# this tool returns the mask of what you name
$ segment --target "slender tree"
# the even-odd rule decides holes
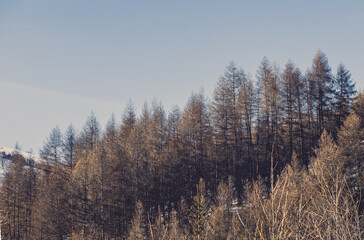
[[[183,146],[182,159],[185,172],[186,186],[185,190],[190,191],[194,191],[187,186],[192,186],[199,181],[200,178],[212,178],[214,173],[212,172],[213,164],[209,159],[209,154],[212,143],[212,129],[210,121],[210,114],[205,96],[204,96],[203,92],[196,94],[192,94],[186,106],[183,114],[182,114],[180,123]]]
[[[268,176],[268,164],[273,158],[274,162],[274,169],[282,169],[284,165],[284,158],[281,156],[284,151],[280,151],[279,147],[284,146],[281,141],[281,137],[279,131],[279,122],[281,113],[280,108],[279,81],[279,76],[278,69],[272,66],[266,57],[262,61],[257,73],[257,77],[261,88],[261,113],[262,123],[260,127],[257,131],[258,137],[260,142],[257,142],[258,146],[259,156],[262,166],[262,170],[261,174],[264,176]]]
[[[314,58],[312,63],[312,67],[310,73],[310,77],[313,84],[311,93],[316,103],[316,115],[318,131],[318,137],[322,134],[325,128],[332,130],[332,100],[334,91],[333,86],[333,78],[330,67],[328,63],[328,59],[324,53],[318,50]]]
[[[220,78],[214,91],[213,104],[213,116],[215,128],[215,135],[217,151],[217,159],[219,159],[221,167],[218,171],[225,176],[232,175],[238,179],[242,178],[243,168],[243,150],[242,141],[243,137],[242,122],[242,106],[239,102],[239,97],[241,104],[243,101],[243,96],[238,97],[245,92],[242,89],[243,82],[247,85],[246,75],[243,70],[238,68],[234,63],[230,63],[226,68],[225,72]]]
[[[71,124],[66,131],[66,132],[63,137],[63,154],[66,166],[72,171],[74,167],[76,158],[76,141],[77,137],[76,132],[72,124]]]
[[[100,127],[95,115],[92,111],[91,114],[87,119],[87,120],[79,137],[80,142],[87,151],[92,150],[96,148],[100,135]]]
[[[56,165],[58,165],[62,163],[62,148],[63,144],[61,131],[60,131],[59,127],[53,128],[48,138],[45,142],[43,147],[40,152],[41,157],[46,160],[49,164]]]
[[[147,224],[146,222],[144,209],[143,205],[139,200],[136,205],[136,206],[133,219],[131,224],[131,228],[128,239],[133,240],[142,240],[146,239],[146,231]]]
[[[336,110],[336,127],[340,127],[347,116],[349,115],[351,106],[353,102],[355,94],[356,94],[355,85],[352,81],[350,72],[345,67],[343,64],[340,64],[337,69],[337,73],[334,79],[334,87],[335,91],[334,94]]]

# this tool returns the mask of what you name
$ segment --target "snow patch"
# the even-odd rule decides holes
[[[28,165],[31,161],[33,166],[34,162],[36,164],[42,163],[45,161],[41,159],[39,155],[19,150],[11,149],[13,148],[8,148],[0,147],[0,184],[6,173],[9,169],[11,165],[11,158],[12,156],[15,152],[19,154],[24,157],[24,158],[28,163]]]
[[[29,160],[34,160],[35,163],[39,163],[43,162],[39,155],[27,152],[21,150],[17,150],[10,148],[8,148],[0,147],[0,157],[2,157],[6,156],[11,155],[15,152],[16,152],[24,157],[24,159]]]

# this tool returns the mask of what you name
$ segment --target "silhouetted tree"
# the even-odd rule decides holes
[[[347,116],[349,115],[352,102],[353,102],[355,94],[356,94],[355,85],[352,81],[350,72],[346,69],[344,65],[340,64],[338,67],[336,76],[334,79],[334,88],[335,92],[334,93],[336,109],[336,116],[337,122],[335,126],[340,127]]]

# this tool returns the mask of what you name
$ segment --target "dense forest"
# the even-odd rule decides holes
[[[341,63],[334,74],[324,53],[318,51],[313,59],[311,68],[304,73],[290,60],[282,69],[264,57],[257,71],[256,79],[250,79],[243,69],[231,62],[218,80],[212,98],[208,99],[203,92],[193,93],[182,110],[176,106],[167,115],[161,102],[153,101],[150,107],[146,104],[138,117],[132,104],[128,104],[120,122],[113,115],[103,131],[95,116],[92,112],[79,132],[71,126],[63,134],[57,126],[51,132],[40,152],[43,163],[26,164],[21,155],[14,154],[11,167],[4,177],[0,191],[1,232],[3,239],[179,239],[362,239],[364,226],[363,218],[364,204],[363,198],[364,178],[364,94],[356,92],[354,83],[349,71]]]

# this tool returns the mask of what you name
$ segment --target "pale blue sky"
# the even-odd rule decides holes
[[[154,96],[163,102],[167,111],[173,104],[183,107],[191,93],[204,87],[206,94],[210,97],[219,75],[223,73],[225,66],[232,60],[254,78],[258,65],[264,56],[282,66],[291,58],[304,72],[310,66],[315,53],[319,48],[325,53],[334,72],[341,61],[351,72],[359,88],[364,88],[364,70],[363,66],[364,46],[364,1],[296,1],[292,0],[280,1],[160,1],[42,0],[0,0],[0,100],[2,111],[0,118],[0,146],[13,147],[17,139],[26,151],[32,147],[36,153],[52,128],[59,125],[63,131],[71,121],[79,130],[92,109],[94,110],[103,127],[114,111],[118,120],[130,97],[139,110],[146,101],[151,102]]]

